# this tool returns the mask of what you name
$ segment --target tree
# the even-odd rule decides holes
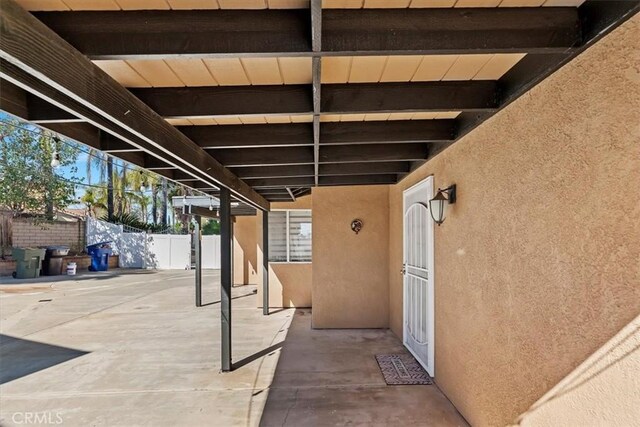
[[[202,234],[205,235],[219,235],[220,233],[220,224],[219,220],[210,219],[203,225],[202,230]]]
[[[40,214],[49,219],[53,219],[55,209],[63,209],[74,201],[76,183],[80,183],[75,165],[80,150],[74,143],[59,141],[53,134],[15,119],[4,116],[0,122],[0,139],[2,146],[0,154],[0,204],[9,208],[15,216],[26,212]],[[72,176],[67,178],[61,177],[51,163],[55,154],[59,157],[60,167],[68,167]]]

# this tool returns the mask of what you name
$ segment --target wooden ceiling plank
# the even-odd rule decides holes
[[[362,57],[354,57],[352,61],[348,82],[350,83],[371,82],[379,82],[386,63],[388,56],[364,56]]]
[[[473,78],[473,80],[498,80],[524,57],[527,55],[525,54],[495,54],[484,65]]]
[[[353,58],[348,56],[345,57],[324,57],[321,61],[321,73],[322,83],[348,83]]]
[[[113,0],[64,0],[71,10],[76,11],[80,10],[95,11],[120,10],[120,6]]]
[[[415,74],[422,60],[422,57],[417,55],[401,55],[397,56],[389,56],[380,80],[382,82],[409,82]]]
[[[240,61],[252,85],[275,85],[284,84],[280,71],[277,58],[240,58]]]
[[[218,4],[216,0],[167,0],[168,3],[173,10],[196,10],[217,9],[219,8]]]
[[[183,83],[187,86],[216,86],[217,82],[211,74],[209,70],[201,59],[166,59],[165,62]]]
[[[537,7],[541,6],[546,0],[503,0],[498,7]]]
[[[419,82],[422,81],[438,81],[442,79],[457,59],[458,55],[428,55],[422,57],[422,60],[411,81]]]
[[[170,8],[169,3],[164,0],[115,0],[123,10],[169,10]]]
[[[152,84],[143,77],[125,61],[121,60],[97,60],[93,62],[118,82],[125,87],[150,87]]]
[[[70,10],[69,6],[61,0],[19,0],[16,2],[25,9],[31,11],[66,11]]]
[[[177,87],[185,85],[168,65],[165,61],[149,60],[128,60],[127,63],[129,65],[154,87]]]
[[[412,0],[409,8],[446,8],[453,7],[457,0]]]
[[[249,85],[250,83],[249,79],[239,59],[240,58],[219,58],[215,59],[204,59],[205,64],[216,81],[222,86]]]
[[[364,8],[407,8],[412,0],[365,0],[364,4]]]
[[[467,80],[471,80],[493,56],[491,55],[480,54],[476,55],[459,55],[456,60],[445,74],[442,80],[446,81]]]
[[[264,9],[267,7],[266,0],[218,0],[221,9]]]
[[[292,57],[286,57],[282,58],[277,58],[280,70],[285,84],[308,84],[312,83],[311,66],[312,61],[311,58],[299,57],[300,58]]]

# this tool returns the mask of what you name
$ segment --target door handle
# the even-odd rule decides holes
[[[400,271],[401,274],[404,275],[406,274],[406,268],[404,267],[402,267]]]

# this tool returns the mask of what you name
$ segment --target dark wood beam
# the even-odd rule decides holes
[[[422,160],[426,158],[428,153],[427,148],[427,144],[377,144],[373,145],[357,145],[349,146],[345,145],[329,146],[322,146],[320,150],[320,163],[341,163],[378,162],[399,161]]]
[[[1,77],[89,122],[123,140],[198,176],[201,180],[222,185],[248,202],[263,209],[269,209],[269,203],[194,143],[170,125],[100,69],[82,54],[73,48],[33,16],[11,0],[0,0],[0,55],[2,59],[0,70]]]
[[[319,44],[320,36],[314,36],[311,27],[310,10],[266,10],[262,11],[240,10],[50,12],[36,12],[36,16],[76,48],[93,59],[153,59],[173,57],[211,57],[235,55],[270,56],[303,56],[401,54],[443,54],[513,52],[537,52],[564,51],[580,43],[580,27],[576,8],[548,8],[406,9],[323,10],[322,48]],[[313,50],[314,40],[318,40],[318,50]]]
[[[357,163],[324,164],[320,165],[320,176],[332,175],[336,176],[345,175],[365,175],[388,174],[399,174],[408,173],[410,169],[410,163],[407,161],[397,161],[393,162],[379,162]]]
[[[408,111],[459,111],[463,110],[480,111],[492,110],[498,107],[497,85],[495,81],[439,81],[435,82],[334,84],[322,84],[322,96],[320,108],[322,113],[354,113]],[[166,118],[210,117],[221,115],[272,114],[313,114],[314,110],[312,93],[314,88],[309,85],[279,85],[277,86],[227,86],[154,88],[132,89],[131,92],[160,115]]]
[[[224,165],[228,167],[257,166],[261,166],[298,165],[313,164],[313,147],[288,147],[286,148],[258,148],[236,149],[221,149],[214,152],[217,159]]]
[[[245,180],[251,187],[255,189],[260,188],[282,188],[289,187],[312,186],[316,183],[314,177],[290,177],[288,178],[273,178],[253,179],[249,179]]]
[[[498,107],[496,92],[496,81],[438,81],[436,82],[385,83],[331,84],[326,84],[322,86],[323,93],[321,110],[326,113],[353,113],[407,111],[450,111],[473,110],[491,110]]]
[[[319,186],[336,186],[359,185],[375,185],[394,184],[398,182],[397,175],[390,174],[388,175],[362,175],[340,176],[324,176],[320,177]]]
[[[66,111],[44,100],[39,97],[29,93],[27,93],[27,105],[29,113],[28,118],[30,122],[41,124],[52,123],[75,122],[81,122],[82,120]]]
[[[279,85],[275,86],[222,86],[200,87],[147,88],[131,89],[133,94],[159,114],[164,117],[172,118],[229,115],[240,115],[257,114],[261,115],[278,114],[310,114],[313,110],[311,88],[307,85]]]
[[[312,165],[288,165],[286,166],[275,166],[253,167],[248,167],[230,168],[236,175],[243,179],[252,178],[264,178],[295,177],[314,176],[314,169]]]
[[[296,123],[298,124],[232,125],[192,126],[182,126],[178,129],[201,147],[206,149],[227,148],[243,148],[276,147],[308,145],[313,145],[313,132],[311,123]]]
[[[321,132],[321,145],[393,143],[402,143],[448,141],[454,139],[455,125],[455,120],[419,120],[348,122],[330,122],[322,123]]]
[[[355,51],[371,54],[392,51],[426,54],[461,53],[532,52],[566,51],[580,42],[580,27],[576,8],[537,8],[456,8],[402,9],[380,10],[374,9],[352,10],[337,9],[325,11],[323,26],[323,49],[330,52]]]
[[[320,137],[323,145],[364,144],[390,143],[433,142],[454,140],[455,120],[408,120],[404,121],[330,122],[322,123]],[[240,125],[182,126],[177,128],[201,147],[207,149],[252,148],[310,146],[314,144],[313,123],[296,123],[288,124]]]
[[[222,56],[259,53],[266,56],[296,56],[301,52],[311,51],[309,10],[181,10],[161,11],[155,10],[125,11],[35,12],[35,16],[56,32],[77,49],[93,59],[155,59],[190,56],[194,57]]]

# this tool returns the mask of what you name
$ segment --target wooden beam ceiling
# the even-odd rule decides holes
[[[310,10],[224,11],[45,12],[35,14],[83,53],[94,59],[138,59],[242,57],[311,57],[311,84],[264,86],[162,87],[125,90],[107,83],[108,92],[88,93],[83,85],[105,84],[103,74],[95,81],[72,70],[66,78],[58,76],[64,66],[71,67],[77,53],[58,39],[50,49],[62,49],[69,58],[51,66],[46,61],[53,58],[32,59],[17,38],[1,45],[12,49],[10,57],[3,57],[3,76],[40,96],[26,95],[24,105],[16,107],[15,99],[3,100],[7,108],[24,109],[29,119],[94,146],[196,188],[216,194],[212,180],[199,168],[211,160],[266,200],[287,200],[307,193],[313,185],[391,184],[453,143],[562,66],[640,9],[640,1],[611,1],[587,0],[581,7],[529,8],[321,10],[319,0],[311,0]],[[451,54],[476,54],[481,53],[527,53],[498,80],[479,80],[379,83],[321,84],[322,57]],[[165,118],[207,120],[213,117],[307,115],[311,123],[179,127],[178,138],[154,112]],[[344,114],[356,115],[438,111],[461,112],[438,120],[408,120],[406,113],[398,121],[334,122]],[[170,147],[183,156],[196,154],[195,172],[165,151]],[[157,148],[150,136],[173,141]],[[46,79],[36,79],[28,72],[42,68]],[[121,114],[129,100],[136,114]],[[81,73],[93,73],[95,69],[81,62]],[[40,53],[46,43],[41,37],[33,52]],[[35,30],[15,27],[26,36]],[[36,27],[36,40],[44,30]],[[2,21],[2,37],[6,28],[4,15]],[[145,110],[139,100],[154,110]],[[14,61],[5,68],[6,58]],[[26,62],[16,66],[23,55]],[[90,123],[76,123],[80,118]]]
[[[314,14],[313,0],[311,10],[260,10],[136,11],[36,12],[35,16],[83,53],[93,59],[142,59],[180,57],[259,56],[318,56],[337,55],[418,54],[520,52],[564,52],[580,43],[581,35],[577,8],[507,8],[379,9],[358,10],[338,9],[322,10],[322,47],[319,34],[314,39],[311,25],[313,16],[320,22],[320,12]]]

